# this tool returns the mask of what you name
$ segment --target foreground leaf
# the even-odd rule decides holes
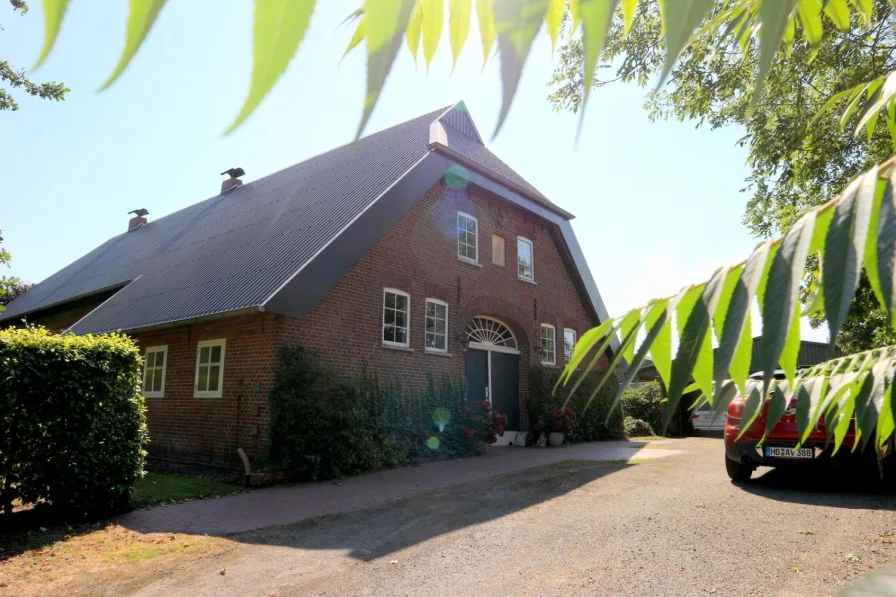
[[[872,231],[872,237],[868,243],[876,242],[876,252],[877,268],[876,282],[880,289],[879,294],[881,302],[886,308],[890,315],[891,326],[896,328],[896,235],[892,231],[896,230],[896,172],[892,172],[887,180],[878,215],[878,225],[876,230]]]
[[[452,74],[456,66],[457,62],[466,40],[470,27],[472,15],[472,0],[449,0],[449,34],[452,53]]]
[[[483,53],[483,68],[487,62],[495,41],[496,34],[493,9],[493,4],[494,0],[476,0],[476,7],[477,17]]]
[[[443,0],[421,0],[420,5],[422,8],[422,38],[424,58],[428,73],[431,63],[441,38],[444,19],[444,7]]]
[[[805,267],[815,219],[815,212],[811,211],[802,217],[785,235],[781,242],[779,249],[774,255],[767,277],[767,284],[762,295],[763,313],[763,337],[760,362],[763,369],[763,395],[767,394],[770,384],[788,335],[794,312],[797,308],[800,281]]]
[[[685,47],[695,29],[703,20],[713,7],[714,0],[688,0],[676,2],[671,0],[662,4],[662,17],[665,28],[666,46],[666,57],[657,86],[657,90],[662,86],[681,52]]]
[[[676,317],[678,322],[680,342],[676,356],[672,364],[671,379],[668,389],[668,403],[664,415],[666,425],[675,410],[685,388],[689,383],[702,352],[706,350],[707,344],[711,352],[711,343],[709,339],[710,315],[702,298],[706,283],[687,288],[676,306]],[[709,376],[712,375],[710,362]]]
[[[32,68],[37,69],[45,60],[54,46],[64,17],[68,7],[68,0],[42,0],[44,15],[45,36],[41,51],[35,64]]]
[[[754,87],[752,104],[754,106],[763,92],[765,79],[774,57],[781,43],[788,25],[789,20],[798,0],[761,0],[759,8],[759,18],[762,24],[759,33],[760,39],[758,72]]]
[[[844,193],[842,200],[836,204],[826,239],[822,267],[822,283],[824,291],[825,313],[829,323],[832,341],[836,338],[849,310],[860,277],[877,177],[877,167],[867,174],[855,180]]]
[[[99,90],[103,90],[109,87],[119,76],[129,64],[155,22],[161,9],[165,5],[165,0],[131,0],[129,14],[127,23],[125,47],[118,63],[113,72]],[[256,20],[258,8],[256,4]]]
[[[516,92],[523,68],[530,52],[533,41],[541,26],[547,10],[547,0],[494,0],[494,20],[501,60],[502,94],[502,104],[493,137],[497,135],[504,123]]]
[[[367,21],[366,25],[367,37],[366,41],[367,51],[367,88],[361,120],[355,138],[360,137],[368,121],[377,102],[386,78],[393,64],[408,24],[414,4],[414,0],[365,0],[364,8]]]

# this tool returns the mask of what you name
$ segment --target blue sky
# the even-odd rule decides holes
[[[218,173],[232,166],[243,166],[250,181],[352,140],[360,118],[365,81],[363,46],[339,64],[352,30],[338,25],[360,0],[319,1],[310,30],[290,68],[253,116],[231,136],[222,136],[242,105],[251,73],[252,3],[168,2],[142,48],[122,77],[108,91],[96,92],[116,64],[123,43],[126,2],[72,2],[54,52],[33,78],[63,81],[73,90],[62,104],[18,96],[21,110],[2,114],[0,228],[13,258],[12,274],[36,283],[126,228],[129,210],[145,206],[154,219],[217,193],[221,179]],[[756,242],[742,226],[746,151],[734,145],[742,130],[700,131],[690,122],[650,122],[643,108],[644,89],[616,84],[593,93],[578,146],[575,142],[579,116],[551,111],[546,84],[554,64],[547,35],[538,36],[508,120],[489,147],[551,199],[576,215],[573,225],[611,315],[709,276],[716,266],[745,259]],[[372,132],[464,99],[484,137],[492,133],[502,98],[496,58],[482,70],[481,47],[474,27],[453,76],[446,38],[428,74],[403,48],[368,127]],[[34,0],[27,16],[14,15],[5,1],[0,6],[0,55],[17,67],[30,67],[38,55],[43,34],[41,5]],[[803,337],[826,340],[826,332],[818,330]]]

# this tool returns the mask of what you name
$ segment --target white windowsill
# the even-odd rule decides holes
[[[451,357],[454,355],[451,353],[441,351],[428,349],[424,349],[424,353],[428,355],[446,357]]]
[[[143,393],[144,398],[164,398],[164,394],[160,393]]]
[[[532,279],[525,278],[521,276],[518,276],[518,280],[534,285],[538,284]]]
[[[409,347],[410,346],[395,345],[383,343],[381,346],[382,348],[387,349],[400,351],[407,352],[414,352],[414,349]]]
[[[456,258],[461,262],[465,264],[480,268],[484,266],[477,261],[473,261],[459,256]]]

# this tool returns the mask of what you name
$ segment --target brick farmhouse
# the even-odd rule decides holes
[[[257,459],[268,449],[268,399],[281,349],[286,343],[304,345],[345,376],[366,370],[423,385],[429,373],[465,376],[469,401],[488,398],[511,419],[503,441],[516,442],[516,430],[527,431],[528,371],[533,364],[561,368],[578,336],[608,316],[569,222],[572,215],[555,205],[486,148],[463,102],[374,134],[255,181],[242,184],[242,169],[233,169],[220,194],[151,222],[140,209],[127,230],[43,281],[0,313],[0,325],[18,325],[24,320],[77,334],[123,331],[133,336],[146,354],[144,378],[151,456],[188,462],[234,465],[238,446]]]

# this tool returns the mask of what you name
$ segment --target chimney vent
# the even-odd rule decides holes
[[[221,183],[221,194],[230,191],[243,184],[239,177],[245,175],[244,169],[237,167],[235,168],[231,168],[221,173],[221,175],[228,174],[229,178]]]
[[[128,233],[148,223],[147,219],[145,216],[149,214],[148,210],[144,208],[140,208],[127,213],[134,214],[134,217],[130,219],[128,226]]]

